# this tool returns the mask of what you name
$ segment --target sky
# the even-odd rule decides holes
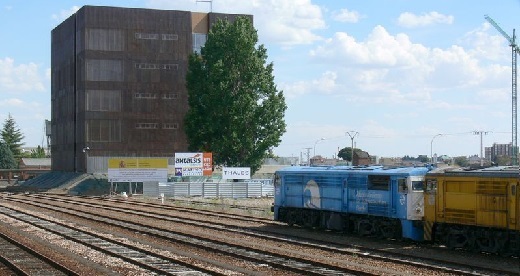
[[[260,42],[267,48],[268,63],[273,63],[276,87],[284,93],[288,107],[284,117],[288,128],[274,154],[278,156],[307,158],[307,154],[333,158],[340,149],[353,146],[380,157],[394,157],[428,155],[468,156],[481,154],[481,149],[495,143],[506,144],[512,142],[512,55],[508,40],[486,20],[485,15],[493,19],[505,33],[512,37],[514,29],[519,27],[520,0],[489,1],[485,0],[363,0],[215,0],[211,2],[190,0],[114,0],[72,1],[0,0],[0,117],[2,125],[10,114],[25,137],[23,141],[28,148],[46,144],[44,122],[51,119],[51,87],[50,82],[51,30],[84,5],[161,9],[229,13],[252,14]]]

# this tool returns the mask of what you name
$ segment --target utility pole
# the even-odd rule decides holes
[[[480,166],[483,167],[483,135],[487,135],[488,133],[488,131],[474,131],[473,134],[476,135],[480,135]]]
[[[310,148],[303,148],[307,150],[307,154],[306,152],[307,158],[307,166],[310,166],[310,150],[313,148],[308,147]]]
[[[360,133],[356,131],[347,131],[346,133],[351,139],[351,164],[354,165],[353,161],[354,151],[354,138]]]

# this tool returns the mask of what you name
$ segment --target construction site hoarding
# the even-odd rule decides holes
[[[151,181],[166,182],[168,174],[168,158],[112,158],[108,160],[108,176],[109,182],[140,182]]]

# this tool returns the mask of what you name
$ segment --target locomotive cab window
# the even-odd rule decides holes
[[[428,181],[427,179],[426,187],[426,191],[436,191],[437,189],[437,182],[438,181],[429,179]]]
[[[368,177],[368,189],[373,190],[384,190],[388,191],[389,190],[390,182],[390,176],[370,175]]]
[[[279,186],[281,183],[281,179],[280,175],[276,174],[275,173],[274,180],[274,186]]]
[[[398,184],[399,192],[402,193],[406,193],[408,190],[407,186],[406,179],[399,179],[397,180]]]

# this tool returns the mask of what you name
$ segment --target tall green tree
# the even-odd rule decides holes
[[[7,144],[1,141],[0,142],[0,169],[15,169],[17,168],[17,164],[15,159],[11,151],[7,145]]]
[[[44,148],[38,145],[39,146],[35,149],[32,149],[30,153],[30,157],[33,158],[45,158],[46,156],[46,154]]]
[[[18,127],[13,117],[9,114],[4,123],[1,133],[1,137],[3,141],[8,147],[12,153],[15,158],[19,158],[21,155],[21,147],[25,144],[21,141],[25,138],[24,136]]]
[[[350,147],[345,147],[339,151],[337,156],[342,159],[351,162],[352,160],[352,148]],[[363,150],[356,148],[355,149],[354,147],[354,152],[359,152]]]
[[[267,50],[263,45],[256,46],[258,39],[257,32],[249,18],[240,16],[232,23],[226,20],[218,20],[211,29],[204,47],[198,52],[190,56],[187,77],[187,86],[189,98],[189,109],[185,118],[185,129],[191,151],[201,151],[212,152],[215,164],[227,166],[250,166],[252,174],[259,169],[264,158],[272,148],[278,146],[286,129],[284,117],[287,108],[282,91],[278,91],[274,82],[273,63],[266,64]]]
[[[455,157],[454,159],[454,163],[459,166],[462,167],[463,167],[469,166],[469,161],[467,157],[465,156],[458,156],[460,157]]]

